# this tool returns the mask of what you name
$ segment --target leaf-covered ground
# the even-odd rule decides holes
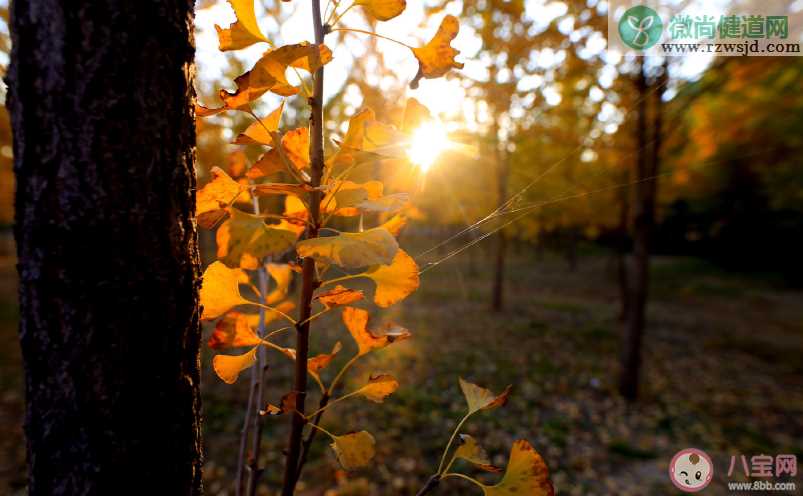
[[[715,461],[715,479],[705,494],[726,494],[724,480],[731,454],[801,454],[799,440],[803,438],[803,294],[776,287],[770,279],[730,275],[694,259],[656,258],[645,355],[645,378],[641,402],[630,407],[615,394],[619,331],[617,294],[611,260],[602,254],[583,257],[575,273],[556,255],[539,261],[529,247],[511,251],[507,311],[495,315],[488,311],[490,270],[482,265],[482,247],[470,257],[457,257],[423,274],[420,291],[382,315],[409,328],[415,337],[364,358],[346,381],[346,391],[361,386],[371,373],[392,373],[402,386],[380,406],[360,398],[338,404],[326,415],[324,425],[336,434],[367,429],[377,438],[377,459],[374,467],[349,474],[342,473],[323,439],[319,438],[300,493],[306,495],[413,495],[435,468],[450,431],[466,407],[458,385],[458,376],[500,392],[508,383],[515,386],[508,406],[474,416],[464,430],[482,442],[495,464],[504,465],[513,440],[527,437],[543,455],[552,472],[558,495],[650,495],[677,494],[666,475],[669,458],[681,448],[696,447],[707,451]],[[7,344],[0,353],[0,493],[22,494],[24,487],[24,449],[22,444],[19,354],[15,344],[15,293],[13,259],[4,257],[0,277],[0,333]],[[248,380],[247,372],[233,387],[222,383],[210,370],[211,352],[203,351],[207,493],[229,495]],[[262,461],[266,464],[264,495],[280,478],[286,417],[267,419]],[[328,351],[338,339],[346,346],[331,369],[336,369],[355,349],[336,314],[315,322],[314,352]],[[289,361],[277,353],[270,353],[268,400],[275,403],[287,392]],[[479,490],[461,481],[450,480],[435,494],[474,495]]]

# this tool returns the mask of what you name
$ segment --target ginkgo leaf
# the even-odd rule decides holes
[[[342,314],[343,321],[358,346],[358,355],[361,356],[366,354],[373,350],[383,348],[394,342],[405,340],[411,336],[408,330],[390,323],[385,325],[382,334],[377,334],[373,331],[368,329],[369,319],[369,315],[367,311],[353,307],[345,307]]]
[[[296,246],[297,253],[301,258],[311,257],[317,261],[329,264],[335,264],[345,268],[354,268],[378,264],[390,264],[399,249],[396,240],[387,230],[380,228],[374,228],[363,232],[351,233],[341,233],[335,236],[323,237],[309,239],[299,242]]]
[[[459,378],[460,387],[466,399],[468,405],[469,415],[481,410],[490,410],[503,405],[506,403],[512,387],[508,385],[501,394],[496,395],[489,390],[476,385]]]
[[[281,141],[282,150],[289,166],[295,167],[296,169],[301,170],[309,167],[309,134],[307,128],[298,128],[289,131],[282,136]],[[270,175],[286,169],[285,164],[278,148],[274,147],[266,153],[262,155],[247,173],[247,177],[255,179]]]
[[[232,385],[237,379],[240,373],[244,370],[253,366],[256,362],[259,345],[255,347],[245,354],[239,355],[216,355],[213,359],[213,368],[216,374],[225,382]]]
[[[409,134],[413,132],[417,129],[424,123],[432,121],[432,115],[428,108],[422,104],[415,98],[409,98],[406,103],[402,125],[402,131]]]
[[[240,193],[244,188],[221,169],[217,167],[212,167],[211,172],[212,180],[197,192],[196,199],[196,214],[198,226],[208,229],[212,229],[229,214],[226,209]]]
[[[312,56],[306,56],[296,60],[291,63],[290,66],[295,68],[304,70],[310,73],[314,73],[317,69],[332,60],[333,55],[331,50],[326,45],[322,44],[317,46],[319,52],[318,57]]]
[[[301,196],[314,190],[312,187],[307,185],[287,183],[261,183],[253,186],[253,192],[255,196],[284,195],[288,194],[297,196]]]
[[[282,300],[287,296],[288,289],[293,275],[292,270],[288,264],[280,264],[268,263],[267,268],[268,272],[275,282],[275,285],[270,293],[266,297],[266,303],[270,305]]]
[[[554,489],[549,477],[548,469],[543,459],[536,451],[530,443],[525,440],[518,440],[513,444],[505,474],[499,484],[492,486],[483,486],[485,496],[554,496]]]
[[[327,308],[333,308],[339,306],[348,305],[364,299],[364,295],[362,291],[353,289],[346,288],[340,285],[337,285],[332,289],[316,296],[315,298]]]
[[[273,145],[273,139],[272,134],[278,131],[284,107],[285,101],[283,99],[278,108],[272,112],[266,117],[260,120],[255,121],[249,125],[244,132],[238,135],[234,142],[236,144],[250,144]]]
[[[217,261],[209,265],[203,275],[200,293],[200,300],[203,310],[201,318],[205,320],[213,319],[225,313],[235,306],[251,303],[243,298],[239,291],[239,285],[245,274],[241,269],[231,269],[221,262]]]
[[[297,402],[298,392],[291,392],[282,396],[279,406],[268,404],[264,409],[259,412],[260,415],[268,415],[275,416],[282,415],[286,413],[295,412],[297,408]]]
[[[361,5],[371,16],[380,21],[387,21],[394,18],[402,13],[406,7],[406,0],[356,0],[354,5]]]
[[[227,165],[228,173],[232,178],[240,178],[246,171],[248,163],[248,159],[245,153],[241,150],[236,150],[227,156],[228,161]],[[247,194],[240,194],[237,198],[238,201],[242,201],[245,197],[249,203],[251,200]],[[244,189],[246,185],[239,181],[238,182]]]
[[[322,211],[326,213],[332,212],[337,215],[342,216],[350,216],[359,215],[359,210],[354,206],[366,201],[375,200],[381,198],[384,186],[380,181],[373,180],[362,183],[358,183],[350,181],[334,181],[328,186],[329,190],[321,202]]]
[[[281,171],[285,170],[284,164],[280,156],[278,148],[272,148],[267,152],[260,156],[258,159],[247,172],[246,176],[251,179],[256,179],[271,175]]]
[[[376,285],[374,301],[378,306],[386,308],[402,300],[417,289],[419,285],[419,270],[414,260],[404,250],[399,249],[389,265],[377,265],[370,268],[362,275],[373,280]]]
[[[357,208],[364,211],[394,213],[406,207],[409,202],[409,194],[405,193],[395,193],[397,194],[388,195],[375,199],[367,199],[355,205]]]
[[[216,241],[218,246],[217,255],[222,262],[231,267],[241,267],[247,269],[256,269],[261,259],[268,256],[278,256],[290,249],[295,242],[296,236],[294,232],[268,227],[262,217],[235,209],[230,209],[230,218],[220,226],[216,234]]]
[[[298,238],[306,229],[306,221],[309,216],[306,206],[297,196],[285,196],[284,218],[279,224],[273,226],[278,229],[282,229],[294,232]]]
[[[453,68],[462,69],[464,65],[453,60],[459,51],[451,47],[450,43],[457,35],[459,31],[459,23],[457,18],[448,14],[443,20],[437,32],[430,42],[419,48],[411,48],[419,63],[419,71],[410,85],[413,89],[417,88],[420,78],[434,78],[441,77]]]
[[[249,324],[249,315],[234,311],[231,311],[226,314],[217,322],[214,330],[208,341],[208,346],[213,349],[223,349],[235,347],[255,346],[261,343],[260,339]]]
[[[396,214],[390,219],[384,222],[380,227],[387,229],[392,234],[397,237],[399,236],[402,230],[406,225],[408,220],[406,216],[402,214]]]
[[[218,35],[220,51],[235,50],[244,48],[259,42],[268,42],[268,40],[262,33],[257,23],[254,8],[254,0],[229,0],[238,20],[228,28],[223,30],[219,25],[215,25]]]
[[[367,124],[375,120],[375,113],[369,108],[364,108],[350,118],[347,132],[341,143],[339,148],[335,154],[327,161],[327,167],[331,167],[339,165],[347,166],[352,164],[354,160],[353,153],[363,149]]]
[[[317,355],[308,359],[308,363],[307,367],[309,372],[312,374],[317,374],[329,365],[342,348],[342,344],[338,341],[334,346],[331,352]]]
[[[220,97],[227,109],[234,109],[245,108],[252,101],[258,98],[268,91],[271,91],[282,96],[291,96],[299,92],[299,88],[293,86],[287,81],[285,72],[291,64],[300,60],[306,58],[306,66],[315,70],[331,60],[331,51],[324,52],[318,46],[306,43],[288,45],[269,50],[257,61],[253,68],[235,79],[237,90],[232,93],[221,90]],[[328,58],[324,58],[322,54],[328,54]]]
[[[359,432],[346,434],[341,436],[333,436],[333,442],[330,446],[334,451],[342,467],[346,470],[353,470],[367,465],[375,455],[375,440],[373,436],[365,430]]]
[[[371,401],[378,403],[382,403],[386,397],[390,395],[398,389],[399,383],[394,377],[388,374],[381,374],[374,376],[370,376],[368,384],[355,391],[354,394],[360,395]]]
[[[492,465],[490,459],[485,451],[472,436],[464,434],[459,435],[460,444],[458,448],[455,452],[455,457],[459,459],[463,459],[473,464],[483,470],[491,472],[501,472],[501,469]]]

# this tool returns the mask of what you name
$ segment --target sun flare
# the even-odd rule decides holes
[[[426,122],[414,131],[410,143],[410,147],[408,151],[408,155],[411,161],[420,168],[422,172],[426,173],[442,152],[449,148],[450,142],[445,129],[439,124],[435,122]]]

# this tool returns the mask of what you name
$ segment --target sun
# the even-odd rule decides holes
[[[450,146],[450,142],[447,134],[443,126],[435,122],[430,121],[423,124],[415,130],[410,141],[410,145],[408,151],[408,155],[411,161],[420,168],[422,172],[426,173],[436,160],[440,154]]]

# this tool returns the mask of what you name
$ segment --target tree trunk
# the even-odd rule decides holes
[[[668,64],[664,62],[661,74],[655,83],[654,100],[653,140],[651,144],[647,142],[647,100],[649,93],[642,59],[636,84],[639,95],[637,141],[638,145],[636,175],[636,195],[633,212],[633,273],[630,288],[630,295],[625,324],[625,345],[623,351],[620,384],[620,392],[626,399],[633,400],[637,398],[641,363],[641,348],[646,321],[646,310],[648,297],[649,277],[650,239],[654,223],[655,207],[657,192],[657,175],[660,168],[660,157],[662,145],[662,93],[668,79]]]
[[[26,429],[30,495],[193,495],[201,493],[201,457],[199,375],[199,261],[194,216],[193,27],[192,0],[85,0],[77,3],[54,0],[27,0],[12,2],[11,27],[13,46],[8,81],[17,186],[15,209],[20,283],[20,340],[24,360],[26,389]]]
[[[622,190],[620,196],[619,217],[619,222],[616,233],[616,258],[617,280],[620,297],[620,306],[619,321],[623,323],[626,322],[629,305],[629,274],[627,262],[627,255],[629,244],[628,234],[629,212],[629,205],[630,203],[627,190]]]
[[[503,310],[504,306],[504,293],[505,265],[507,245],[507,237],[504,229],[500,229],[496,235],[497,241],[495,257],[495,269],[492,293],[492,311],[499,312]],[[507,187],[509,172],[508,155],[506,150],[501,150],[499,146],[498,131],[498,123],[493,126],[494,134],[492,142],[495,147],[495,152],[497,171],[497,204],[502,204],[507,201],[508,191]]]

